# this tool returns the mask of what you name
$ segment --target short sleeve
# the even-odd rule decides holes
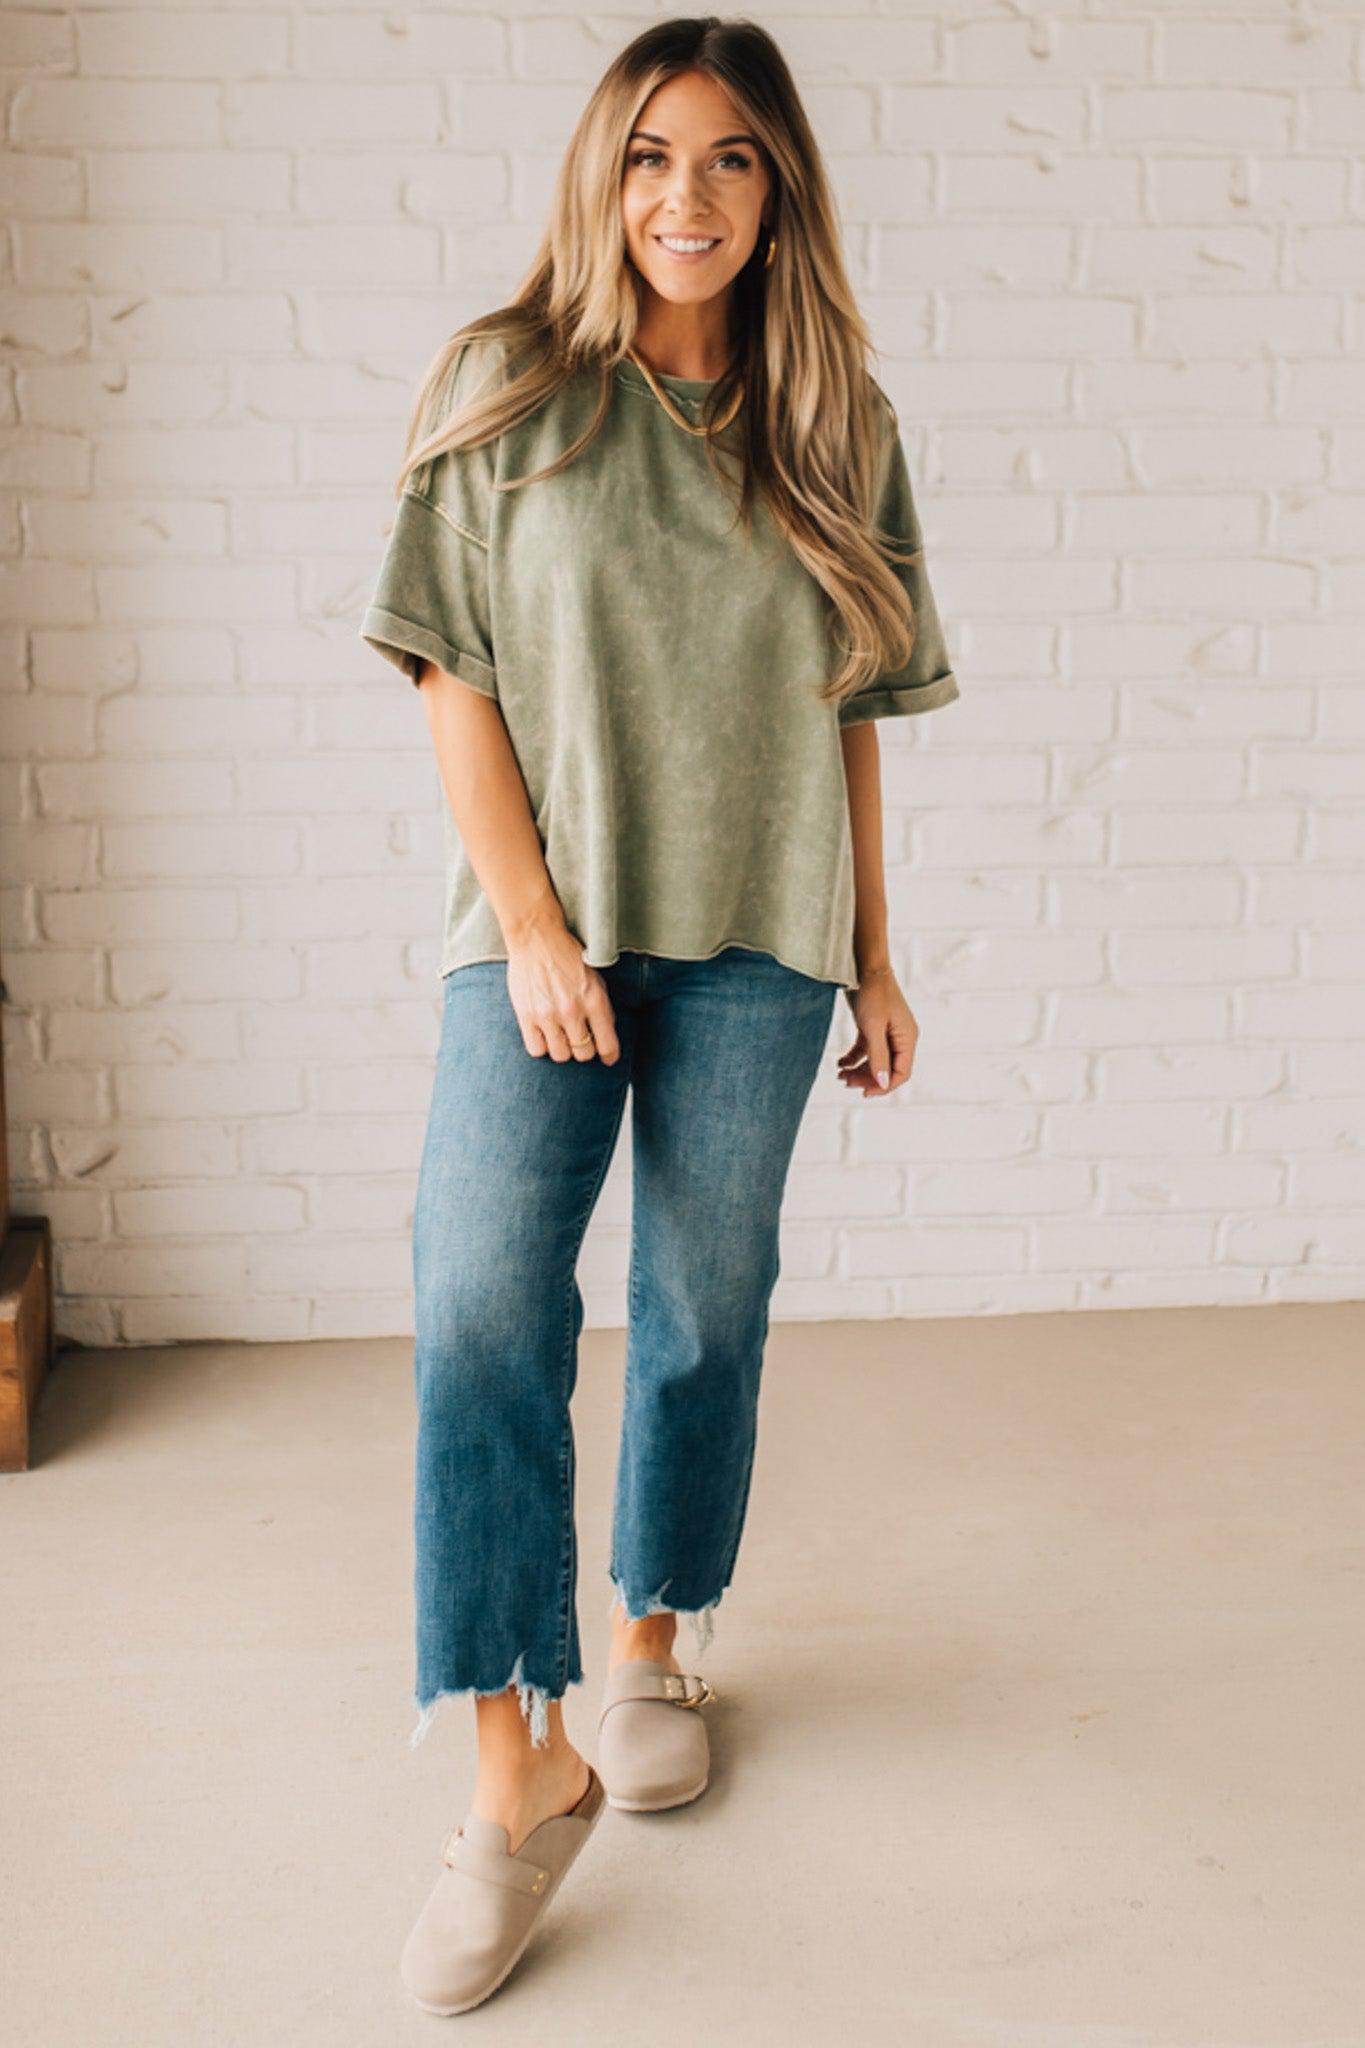
[[[961,694],[946,649],[942,627],[924,562],[923,539],[895,414],[890,412],[889,443],[882,457],[882,478],[873,515],[877,526],[890,536],[899,554],[914,549],[914,560],[890,564],[908,592],[914,614],[914,640],[909,659],[902,668],[875,676],[839,705],[839,724],[843,726],[883,717],[917,713],[949,704]]]
[[[397,505],[372,597],[363,615],[359,636],[416,683],[422,660],[429,660],[488,696],[497,697],[496,662],[492,640],[489,583],[490,517],[497,442],[489,441],[476,448],[450,451],[413,471]],[[427,418],[437,423],[483,383],[480,350],[467,343],[439,390]]]

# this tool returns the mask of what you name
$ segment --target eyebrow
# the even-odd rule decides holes
[[[747,143],[757,148],[757,139],[747,132],[719,137],[709,147],[715,148],[734,143]],[[632,132],[628,140],[642,139],[667,146],[667,138],[647,131],[637,129]]]

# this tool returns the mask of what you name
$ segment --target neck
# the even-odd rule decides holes
[[[729,334],[729,311],[726,294],[697,306],[675,306],[655,297],[642,310],[632,347],[656,374],[671,375],[686,380],[707,381],[721,377],[729,366],[734,351]]]

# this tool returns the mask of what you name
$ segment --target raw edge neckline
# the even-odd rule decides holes
[[[694,380],[654,371],[657,381],[673,393],[684,398],[703,399],[721,379]],[[648,380],[633,362],[626,358],[616,364],[616,375],[631,388],[652,394]]]

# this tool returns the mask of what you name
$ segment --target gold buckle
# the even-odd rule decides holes
[[[697,1676],[703,1691],[698,1695],[690,1697],[678,1696],[675,1703],[686,1708],[698,1708],[719,1696],[707,1678],[698,1674],[692,1674]]]

